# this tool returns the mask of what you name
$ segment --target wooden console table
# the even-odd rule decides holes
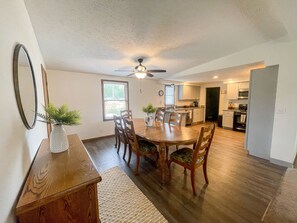
[[[80,223],[89,222],[100,222],[98,204],[97,183],[101,181],[101,177],[97,171],[78,135],[68,135],[69,147],[67,151],[56,154],[51,153],[49,147],[49,140],[45,138],[42,142],[29,172],[26,180],[16,208],[16,214],[20,223],[33,223],[38,222],[47,223],[54,223],[75,222]]]

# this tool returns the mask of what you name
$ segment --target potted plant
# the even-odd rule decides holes
[[[42,119],[37,121],[39,121],[44,122],[49,124],[53,124],[53,129],[50,135],[50,148],[51,152],[55,153],[59,153],[67,150],[69,147],[68,139],[65,131],[63,127],[63,125],[75,125],[79,124],[80,119],[80,115],[78,111],[74,110],[73,111],[69,111],[68,106],[64,104],[60,107],[56,107],[51,103],[49,103],[48,107],[45,107],[45,114],[37,113],[37,116]]]
[[[144,108],[142,109],[144,113],[145,112],[147,114],[145,118],[145,122],[146,126],[153,126],[154,117],[154,113],[155,113],[157,109],[154,107],[153,106],[150,102],[146,107],[142,107]]]

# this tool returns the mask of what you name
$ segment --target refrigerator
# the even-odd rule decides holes
[[[277,65],[273,65],[265,68],[252,70],[250,76],[250,86],[248,104],[247,120],[246,139],[246,147],[249,152],[249,154],[258,157],[269,160],[270,156],[272,137],[273,125],[274,121],[275,109],[275,104],[277,85],[278,72],[279,66]]]

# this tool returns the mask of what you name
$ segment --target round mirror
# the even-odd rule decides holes
[[[13,63],[13,77],[16,99],[19,111],[21,117],[23,122],[27,129],[32,129],[36,123],[37,101],[37,96],[35,78],[32,64],[28,53],[26,49],[22,44],[18,44],[15,48],[14,52]]]

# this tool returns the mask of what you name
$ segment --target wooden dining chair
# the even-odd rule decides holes
[[[159,109],[161,108],[157,109],[155,116],[155,121],[158,121],[164,123],[165,119],[165,113],[164,109]]]
[[[175,112],[171,112],[169,116],[169,122],[168,120],[169,125],[181,126],[182,119],[182,115],[179,113]]]
[[[203,171],[205,180],[207,184],[209,183],[207,173],[207,160],[209,151],[213,137],[215,129],[215,124],[211,124],[210,126],[206,127],[202,127],[194,150],[190,148],[183,148],[176,151],[170,154],[170,158],[168,162],[167,161],[170,177],[171,173],[170,166],[172,162],[176,163],[191,171],[191,182],[192,186],[193,194],[196,195],[195,186],[195,169],[198,167],[203,166]]]
[[[173,112],[171,112],[169,116],[169,120],[168,122],[170,126],[173,125],[173,126],[177,126],[181,127],[182,117],[183,116],[179,113]],[[166,152],[165,157],[166,155],[166,160],[168,160],[169,147],[167,145],[166,147]],[[178,150],[178,145],[176,145],[176,150]]]
[[[130,110],[124,110],[120,111],[120,114],[122,118],[125,118],[132,119],[132,111]]]
[[[131,157],[133,151],[136,155],[136,162],[135,175],[138,175],[138,171],[140,162],[140,157],[143,156],[151,155],[155,155],[157,156],[156,163],[160,155],[159,154],[156,146],[152,143],[145,140],[138,139],[135,133],[133,121],[128,119],[123,119],[124,125],[124,129],[129,145],[129,150],[128,167],[130,164]]]
[[[121,143],[121,141],[124,145],[124,148],[123,159],[125,159],[128,142],[125,133],[122,120],[124,120],[119,116],[114,115],[115,130],[116,138],[117,152],[118,154],[120,149]]]

